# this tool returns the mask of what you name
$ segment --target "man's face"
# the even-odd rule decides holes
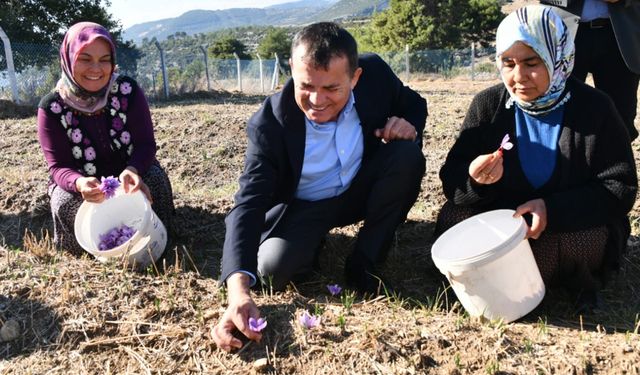
[[[317,123],[324,123],[336,120],[349,99],[351,91],[355,86],[363,69],[358,68],[352,77],[349,73],[349,66],[347,58],[342,56],[332,58],[326,71],[321,67],[317,68],[304,57],[306,53],[306,46],[300,44],[293,52],[290,62],[294,84],[295,99],[297,104],[308,119]]]

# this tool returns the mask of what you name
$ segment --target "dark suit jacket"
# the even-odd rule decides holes
[[[305,116],[295,102],[293,81],[289,79],[282,91],[266,99],[262,106],[250,119],[247,126],[248,144],[245,159],[244,170],[239,180],[240,187],[235,196],[235,205],[226,218],[226,232],[222,263],[221,280],[225,281],[231,273],[241,269],[256,274],[258,248],[282,216],[288,203],[292,201],[300,179],[305,149]],[[363,71],[354,89],[355,105],[362,126],[364,146],[362,164],[367,163],[382,141],[374,136],[374,129],[383,128],[388,118],[392,116],[402,117],[415,126],[419,136],[417,141],[421,146],[421,137],[427,117],[426,101],[418,94],[404,85],[380,57],[371,54],[360,56],[359,65]]]
[[[640,74],[640,0],[620,0],[617,2],[608,4],[610,18],[617,42],[622,55],[625,62],[631,71]],[[574,0],[564,9],[576,15],[581,16],[584,0]]]

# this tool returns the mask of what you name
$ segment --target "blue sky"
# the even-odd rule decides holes
[[[113,17],[119,20],[125,29],[135,24],[167,18],[176,17],[190,10],[201,9],[214,10],[232,8],[245,8],[249,7],[260,8],[276,4],[294,1],[295,0],[185,0],[111,0],[111,6],[109,10]]]

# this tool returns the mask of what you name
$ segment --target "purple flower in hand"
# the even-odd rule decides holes
[[[505,150],[509,150],[513,148],[513,143],[510,142],[510,139],[509,134],[505,134],[505,135],[502,140],[499,149],[500,151]]]
[[[112,176],[106,177],[108,178],[102,177],[101,179],[101,183],[99,187],[100,189],[104,194],[106,199],[112,198],[115,194],[116,189],[120,186],[120,182],[115,178]]]
[[[303,328],[308,330],[316,327],[320,325],[321,319],[321,317],[316,315],[310,315],[306,310],[299,318],[299,323]]]
[[[342,288],[337,284],[330,285],[332,284],[326,286],[332,296],[335,296],[341,293]]]
[[[249,329],[254,332],[259,332],[263,330],[267,325],[267,323],[266,319],[262,318],[260,318],[256,319],[251,317],[248,322],[249,324]]]

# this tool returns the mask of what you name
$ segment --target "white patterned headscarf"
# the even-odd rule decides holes
[[[521,42],[532,48],[542,59],[547,69],[550,79],[549,87],[545,93],[533,101],[527,102],[520,99],[509,90],[511,101],[516,102],[518,106],[526,112],[533,114],[541,114],[549,112],[565,103],[570,97],[569,93],[564,93],[566,82],[572,72],[574,64],[574,42],[567,27],[560,16],[549,7],[538,5],[530,5],[519,9],[507,16],[499,25],[496,35],[496,61],[498,68],[502,71],[502,62],[501,55],[516,42]]]

